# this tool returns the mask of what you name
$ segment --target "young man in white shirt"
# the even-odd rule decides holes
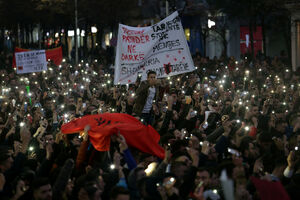
[[[137,116],[139,116],[142,122],[147,125],[149,124],[151,125],[153,120],[152,109],[153,103],[157,102],[159,90],[157,86],[156,72],[150,70],[147,74],[147,80],[141,83],[139,87],[136,91],[136,101],[134,106],[133,111]]]

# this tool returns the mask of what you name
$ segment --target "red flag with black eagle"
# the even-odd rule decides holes
[[[89,115],[73,120],[67,124],[63,124],[61,128],[61,132],[65,134],[69,134],[78,132],[83,131],[86,125],[90,125],[90,129],[88,132],[89,138],[92,144],[96,150],[101,151],[108,151],[110,147],[110,136],[119,132],[123,135],[127,142],[128,146],[134,147],[145,153],[150,153],[148,154],[154,155],[162,159],[164,158],[164,150],[158,143],[160,139],[160,136],[154,128],[149,125],[147,127],[138,120],[130,115],[121,113],[105,113],[103,114]]]

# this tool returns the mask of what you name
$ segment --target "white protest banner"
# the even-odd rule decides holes
[[[17,74],[22,74],[27,73],[38,72],[42,71],[47,70],[47,64],[45,50],[33,50],[35,51],[31,51],[19,52],[15,53],[16,62],[16,66]]]
[[[187,43],[179,16],[177,12],[174,13],[158,23],[149,27],[132,27],[120,24],[119,24],[116,59],[115,60],[115,70],[114,83],[115,85],[120,84],[122,85],[135,82],[138,76],[142,75],[142,80],[146,80],[148,71],[151,70],[157,72],[157,78],[167,77],[193,71],[195,68]]]

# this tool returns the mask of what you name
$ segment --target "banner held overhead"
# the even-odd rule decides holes
[[[62,47],[56,47],[58,48],[49,49],[45,50],[46,59],[47,61],[51,60],[57,66],[61,64],[63,58],[62,51]],[[17,47],[15,48],[15,52],[13,56],[12,67],[15,68],[16,68],[16,64],[15,53],[21,52],[32,51],[29,49],[24,49]]]
[[[147,27],[132,27],[120,24],[119,24],[117,48],[115,63],[115,69],[114,84],[116,85],[121,84],[122,85],[135,82],[138,75],[142,77],[142,80],[146,80],[148,71],[151,70],[157,72],[157,78],[161,78],[175,75],[190,72],[195,69],[194,65],[187,43],[179,16],[178,17],[178,12],[174,12],[174,13],[155,25]]]
[[[17,69],[16,67],[17,73],[18,74],[22,74],[26,73],[39,72],[46,70],[47,70],[47,63],[46,59],[45,50],[38,50],[36,51],[31,51],[21,52],[15,53],[16,63]]]

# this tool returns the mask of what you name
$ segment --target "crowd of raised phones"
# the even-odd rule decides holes
[[[0,199],[34,199],[38,200],[59,199],[102,199],[121,200],[188,199],[203,200],[234,199],[238,200],[263,199],[300,199],[300,72],[294,70],[280,57],[257,59],[251,61],[245,57],[237,62],[234,58],[223,58],[210,60],[199,55],[194,56],[195,71],[166,78],[154,78],[155,94],[152,104],[148,109],[147,122],[143,120],[143,113],[135,112],[138,105],[145,110],[149,86],[145,87],[148,81],[143,82],[138,79],[135,83],[121,86],[113,84],[113,71],[103,59],[82,61],[77,65],[64,61],[58,66],[48,63],[48,71],[26,74],[16,74],[6,57],[1,52],[2,67],[0,73]],[[125,139],[119,133],[111,138],[110,151],[100,152],[95,150],[88,137],[89,126],[82,133],[64,135],[60,131],[61,125],[81,116],[108,112],[129,114],[153,126],[160,135],[159,143],[165,150],[165,156],[163,160],[128,146]]]

